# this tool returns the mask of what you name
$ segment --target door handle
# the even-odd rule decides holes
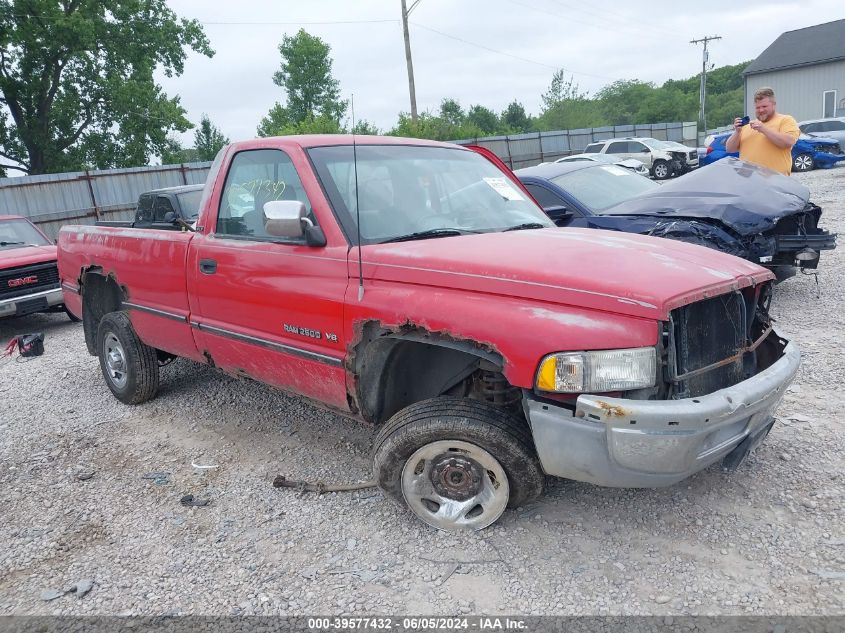
[[[212,274],[216,273],[217,268],[217,264],[216,260],[210,259],[202,259],[199,263],[200,272],[204,274]]]

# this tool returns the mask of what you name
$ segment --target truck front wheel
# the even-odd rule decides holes
[[[655,179],[659,180],[663,180],[668,178],[672,175],[672,170],[669,163],[664,160],[655,160],[652,167],[652,174]]]
[[[448,531],[483,529],[496,521],[507,507],[517,507],[542,493],[544,478],[527,425],[493,404],[464,398],[438,397],[410,405],[393,416],[378,433],[375,443],[373,463],[375,479],[385,494],[400,504],[406,504],[422,521],[436,528]]]
[[[97,348],[101,369],[108,386],[117,399],[126,404],[140,404],[155,397],[159,383],[159,372],[156,351],[140,341],[132,326],[128,315],[124,312],[112,312],[105,315],[100,322],[97,333]]]

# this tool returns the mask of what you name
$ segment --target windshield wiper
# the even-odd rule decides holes
[[[436,228],[412,233],[384,240],[378,243],[388,243],[410,241],[449,236],[453,236],[480,233],[481,231],[453,228]]]
[[[514,231],[518,230],[535,229],[546,228],[549,226],[544,224],[536,222],[529,222],[513,226],[503,229],[503,232]]]
[[[0,246],[16,245],[20,245],[26,243],[22,241],[0,241]]]

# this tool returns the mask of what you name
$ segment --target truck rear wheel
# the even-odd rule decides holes
[[[97,348],[101,369],[108,386],[117,399],[126,404],[140,404],[155,397],[159,383],[159,372],[156,351],[140,341],[132,326],[128,315],[124,312],[112,312],[105,315],[100,322],[97,333]]]
[[[438,397],[413,404],[395,414],[379,432],[375,442],[373,464],[375,479],[385,494],[400,504],[405,504],[425,523],[439,529],[449,531],[483,529],[496,521],[507,507],[518,507],[542,493],[544,478],[527,425],[493,404],[464,398]]]

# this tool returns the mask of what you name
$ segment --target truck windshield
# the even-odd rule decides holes
[[[362,243],[380,243],[416,235],[428,238],[483,232],[495,232],[517,227],[554,226],[541,210],[503,173],[481,155],[457,148],[404,145],[357,145],[354,158],[352,145],[310,148],[308,153],[338,218],[351,241],[356,241],[358,216]]]
[[[52,243],[45,237],[28,221],[24,219],[11,219],[9,220],[0,220],[0,249],[9,249],[27,245],[44,246],[49,245]]]

